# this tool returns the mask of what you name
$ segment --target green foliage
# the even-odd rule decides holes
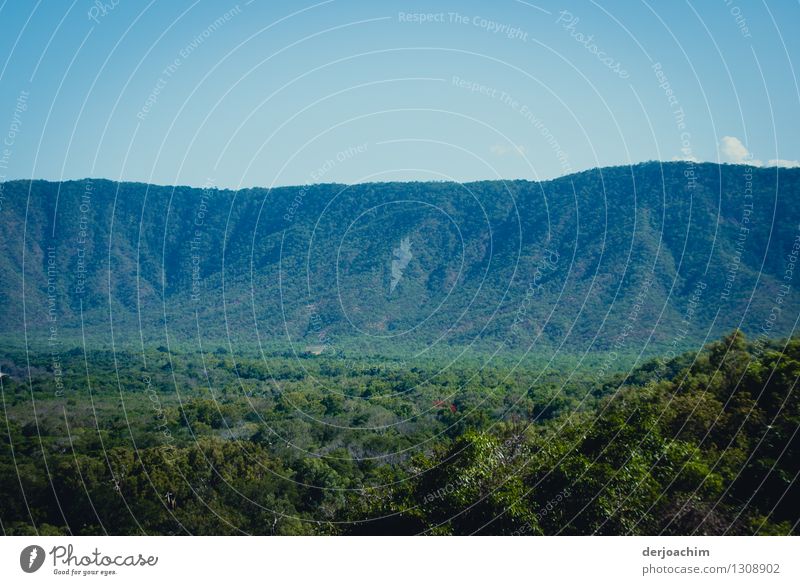
[[[420,463],[420,473],[404,483],[403,491],[364,511],[364,517],[379,518],[377,532],[396,533],[410,527],[413,531],[445,534],[789,534],[800,516],[800,491],[795,480],[799,468],[797,431],[800,402],[792,389],[800,371],[800,340],[790,340],[781,352],[778,344],[759,356],[739,331],[709,347],[692,366],[681,371],[672,380],[622,387],[588,412],[560,416],[503,441],[503,435],[494,430],[479,434],[467,433],[431,459]],[[396,522],[383,516],[388,511],[397,511]],[[357,525],[355,532],[370,532],[369,526]]]
[[[659,369],[649,363],[626,375],[595,382],[591,371],[571,372],[571,384],[557,385],[558,375],[516,368],[513,375],[501,368],[387,368],[379,362],[269,359],[253,363],[186,354],[148,352],[146,369],[136,354],[91,355],[90,394],[82,354],[64,357],[65,395],[53,395],[46,355],[31,354],[32,380],[12,374],[1,379],[5,419],[0,437],[0,518],[5,534],[677,534],[788,534],[800,516],[798,485],[800,405],[794,388],[800,372],[800,341],[749,343],[738,330],[689,359],[682,355]],[[16,372],[25,352],[8,350],[3,371]],[[196,382],[202,362],[219,394]],[[278,379],[262,379],[260,371],[281,372]]]
[[[633,166],[594,169],[547,182],[486,181],[462,185],[448,182],[321,185],[233,191],[95,181],[14,181],[3,184],[4,200],[0,255],[0,325],[7,336],[45,346],[50,336],[48,278],[54,280],[58,339],[66,348],[88,339],[92,347],[137,348],[142,339],[162,351],[197,352],[200,342],[226,360],[229,347],[287,357],[321,352],[326,358],[407,356],[434,343],[434,354],[460,355],[465,347],[493,352],[500,346],[508,360],[524,355],[535,341],[537,358],[545,362],[568,333],[569,354],[615,350],[620,362],[606,374],[632,362],[643,345],[648,354],[680,353],[702,344],[708,332],[717,336],[736,326],[756,334],[770,315],[800,223],[800,169],[753,169],[745,176],[745,166],[651,162]],[[397,284],[391,285],[394,250],[407,239],[412,257]],[[257,363],[237,363],[243,377],[264,381],[281,375]],[[800,312],[800,296],[788,293],[783,300],[784,316]],[[792,322],[786,317],[773,325],[771,336],[790,335]],[[739,235],[746,210],[748,231],[739,251]],[[635,313],[634,326],[620,344],[619,335]],[[48,276],[49,246],[54,253],[54,273]],[[745,209],[744,188],[752,192],[752,208]],[[25,296],[21,292],[23,249],[25,261]],[[693,299],[692,318],[681,324]]]

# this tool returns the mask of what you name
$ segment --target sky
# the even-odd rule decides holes
[[[798,1],[535,1],[269,1],[0,0],[0,181],[23,178],[61,180],[96,177],[127,181],[235,188],[262,186],[406,180],[548,179],[594,167],[680,159],[797,167],[800,156],[800,93],[795,65],[800,52]]]

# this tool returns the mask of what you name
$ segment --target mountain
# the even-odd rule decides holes
[[[344,185],[332,184],[228,190],[157,186],[92,179],[65,182],[15,181],[0,184],[0,319],[7,343],[30,342],[68,348],[85,342],[95,346],[182,345],[212,349],[230,344],[274,350],[334,354],[365,352],[385,354],[464,347],[519,354],[529,350],[577,354],[598,350],[613,356],[661,351],[679,353],[738,326],[753,337],[790,335],[800,306],[793,279],[795,255],[800,248],[800,170],[678,162],[595,169],[548,181],[421,182]]]

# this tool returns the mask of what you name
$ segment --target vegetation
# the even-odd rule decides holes
[[[0,526],[5,533],[140,534],[593,534],[787,534],[798,530],[798,405],[795,383],[800,371],[800,342],[792,338],[800,308],[794,272],[800,252],[800,170],[682,162],[595,169],[546,182],[515,181],[391,183],[228,190],[168,187],[97,180],[4,182],[0,227],[0,326],[4,336],[0,353]]]
[[[800,341],[748,343],[738,331],[697,353],[650,362],[626,374],[612,374],[599,381],[589,369],[571,377],[535,369],[411,367],[389,361],[357,362],[310,356],[300,359],[235,360],[221,349],[210,354],[67,352],[63,355],[63,391],[55,391],[49,354],[31,355],[29,381],[24,352],[7,349],[3,362],[2,393],[4,416],[0,436],[0,518],[4,534],[593,534],[787,534],[795,532],[800,515],[798,482],[800,407],[795,386],[800,372]]]
[[[733,165],[652,162],[634,166],[594,169],[547,182],[510,181],[320,185],[232,191],[87,180],[58,183],[21,181],[4,183],[0,245],[0,328],[15,340],[27,339],[48,351],[53,336],[61,347],[83,346],[137,350],[142,343],[190,352],[230,345],[236,350],[299,353],[310,347],[336,356],[405,357],[423,350],[440,354],[469,347],[489,354],[550,356],[562,345],[571,356],[609,351],[636,355],[641,347],[651,356],[693,349],[735,328],[758,336],[780,290],[800,232],[800,169],[770,169]],[[789,293],[769,336],[789,336],[800,305],[799,295]]]

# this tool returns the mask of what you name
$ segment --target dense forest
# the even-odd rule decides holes
[[[335,184],[231,191],[102,181],[15,181],[4,183],[0,225],[0,323],[4,336],[0,344],[0,524],[5,534],[785,534],[796,532],[800,511],[797,501],[800,341],[795,338],[800,301],[793,277],[800,251],[800,170],[681,162],[594,169],[545,182],[515,181]]]
[[[0,305],[0,327],[14,340],[26,339],[38,348],[82,346],[138,350],[141,343],[192,352],[229,343],[237,350],[300,351],[320,345],[328,356],[406,357],[422,350],[442,357],[449,349],[470,347],[484,353],[515,354],[550,358],[561,344],[571,355],[609,351],[658,354],[691,350],[738,327],[751,336],[759,334],[785,281],[788,258],[800,251],[800,170],[682,162],[651,163],[626,167],[598,168],[544,182],[516,181],[385,183],[241,189],[172,187],[94,180],[60,182],[14,181],[3,184],[4,203],[0,213]],[[783,298],[784,310],[771,324],[771,337],[792,336],[792,316],[800,312],[800,298],[793,290]]]
[[[7,348],[3,353],[1,384],[4,415],[0,435],[0,523],[7,534],[793,534],[800,520],[799,451],[800,402],[795,388],[800,371],[800,340],[769,341],[735,332],[697,352],[652,360],[627,372],[599,375],[593,367],[571,371],[471,364],[448,367],[432,362],[413,366],[394,361],[344,361],[310,354],[302,358],[234,359],[223,348],[207,353],[173,353],[162,347],[140,354],[73,350],[62,355],[59,371],[52,371],[51,356]]]

